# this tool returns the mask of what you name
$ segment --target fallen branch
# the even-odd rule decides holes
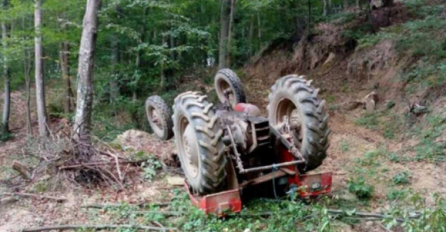
[[[59,170],[72,169],[83,167],[93,166],[104,165],[115,165],[116,163],[115,159],[114,161],[102,162],[101,162],[84,163],[72,165],[62,166],[58,168]],[[140,160],[138,161],[121,161],[118,163],[123,164],[137,164],[148,160]]]
[[[84,205],[80,207],[83,208],[94,208],[99,209],[117,207],[121,207],[124,205],[122,204],[118,204],[109,203],[105,204],[94,204]],[[151,203],[143,202],[145,203],[133,204],[128,204],[131,206],[143,207],[147,205],[156,206],[168,206],[171,204],[169,203]]]
[[[16,192],[18,193],[3,193],[3,195],[16,196],[24,197],[28,197],[44,199],[54,200],[59,202],[66,201],[66,198],[61,198],[49,196],[43,195],[32,194],[30,193]]]
[[[93,229],[97,230],[116,229],[120,229],[124,228],[131,229],[135,229],[153,231],[178,231],[178,229],[174,228],[166,228],[164,227],[162,228],[150,226],[132,225],[58,225],[56,226],[47,226],[31,228],[25,228],[20,231],[23,232],[36,232],[52,230],[64,230]]]
[[[13,169],[20,173],[20,175],[24,178],[28,180],[32,180],[32,175],[26,166],[18,161],[14,160],[12,166]]]
[[[391,218],[391,216],[382,214],[375,213],[361,212],[354,212],[350,215],[347,215],[345,211],[342,210],[330,209],[327,211],[332,214],[340,214],[340,215],[344,214],[351,217],[352,216],[362,217],[365,218],[369,218],[384,219]],[[420,214],[418,213],[414,213],[414,214],[409,216],[410,219],[415,219],[420,217]],[[395,219],[399,222],[403,222],[404,220],[400,218],[397,218],[399,219]]]

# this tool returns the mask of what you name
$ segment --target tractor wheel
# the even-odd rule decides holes
[[[146,114],[150,125],[154,133],[159,139],[163,140],[167,140],[173,137],[173,133],[172,129],[173,127],[173,123],[171,119],[171,114],[169,108],[165,102],[161,97],[154,95],[156,96],[151,96],[147,99],[145,104]]]
[[[271,126],[278,126],[287,120],[289,122],[290,130],[294,143],[307,163],[298,167],[301,172],[306,172],[314,169],[320,166],[326,157],[326,152],[329,146],[328,138],[330,131],[328,124],[328,115],[325,109],[325,100],[319,100],[318,95],[319,89],[314,89],[311,85],[311,81],[307,81],[301,76],[291,75],[280,78],[273,86],[272,92],[269,96],[268,115]]]
[[[233,108],[237,103],[246,103],[246,97],[243,85],[236,73],[229,69],[221,69],[216,74],[214,82],[217,95],[221,103],[226,103],[224,102],[228,101]],[[228,91],[229,98],[228,100],[224,92]]]
[[[212,104],[207,101],[207,97],[203,96],[196,92],[186,92],[177,97],[173,106],[174,112],[173,116],[175,141],[182,167],[189,185],[196,192],[200,194],[205,194],[214,193],[223,189],[226,181],[226,158],[224,152],[225,147],[222,141],[223,130],[221,128],[219,122],[219,118],[216,114]]]

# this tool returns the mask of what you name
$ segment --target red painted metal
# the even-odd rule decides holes
[[[186,182],[185,187],[193,204],[207,214],[215,214],[219,216],[223,216],[228,212],[240,212],[242,208],[242,204],[240,192],[239,188],[204,196],[200,196],[192,194],[189,187]],[[332,177],[332,172],[313,174],[299,174],[298,169],[294,166],[290,166],[286,168],[297,174],[288,176],[288,185],[296,185],[299,196],[303,198],[310,198],[331,193]],[[279,163],[293,161],[295,160],[293,155],[283,146],[277,146],[277,154]]]
[[[295,184],[297,186],[299,195],[304,198],[309,197],[315,197],[321,195],[329,194],[331,192],[332,178],[332,173],[330,172],[314,174],[298,174],[298,170],[297,170],[296,166],[291,166],[286,168],[296,172],[296,175],[288,176],[288,181],[289,185]],[[279,162],[287,162],[292,161],[295,159],[291,152],[290,152],[283,146],[279,145],[277,148],[278,152],[277,153]]]
[[[239,103],[234,106],[234,111],[239,112],[246,113],[251,116],[259,116],[261,112],[260,113],[260,109],[255,105],[246,103]]]
[[[200,196],[192,194],[189,187],[186,182],[185,187],[193,204],[203,211],[207,214],[215,214],[219,216],[224,216],[226,212],[240,212],[242,208],[242,203],[239,189],[235,189],[217,193],[204,196]]]

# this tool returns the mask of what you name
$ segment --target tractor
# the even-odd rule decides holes
[[[217,72],[214,79],[215,90],[219,103],[215,105],[207,100],[207,96],[197,92],[185,92],[176,97],[172,108],[174,114],[160,96],[151,96],[147,99],[145,107],[149,123],[155,135],[162,140],[174,138],[178,155],[185,178],[185,188],[194,204],[207,213],[223,214],[228,211],[239,212],[242,207],[242,199],[256,197],[277,197],[292,193],[303,198],[311,198],[331,193],[332,173],[306,174],[320,166],[327,155],[330,130],[328,124],[328,115],[325,108],[326,102],[318,97],[319,89],[313,88],[311,80],[306,80],[304,76],[290,75],[279,78],[272,87],[268,98],[267,117],[261,116],[261,111],[257,106],[247,103],[244,86],[236,73],[229,69],[222,69]]]

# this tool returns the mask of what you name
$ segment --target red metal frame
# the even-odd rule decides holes
[[[207,214],[215,214],[218,216],[224,216],[226,212],[240,212],[242,208],[242,202],[240,192],[240,188],[236,188],[231,190],[203,196],[194,195],[191,191],[190,187],[185,182],[185,187],[193,204]],[[303,175],[299,174],[298,170],[295,165],[285,168],[289,170],[288,183],[290,185],[296,185],[299,196],[303,198],[309,198],[327,194],[331,192],[332,178],[332,173],[330,172],[314,174],[307,174]],[[278,161],[281,163],[295,160],[295,158],[284,146],[278,146],[277,151]]]
[[[219,216],[223,216],[227,212],[240,212],[242,208],[242,203],[239,189],[235,189],[217,193],[204,196],[200,196],[192,194],[189,187],[186,182],[185,187],[193,204],[199,208],[207,214],[211,213]]]

